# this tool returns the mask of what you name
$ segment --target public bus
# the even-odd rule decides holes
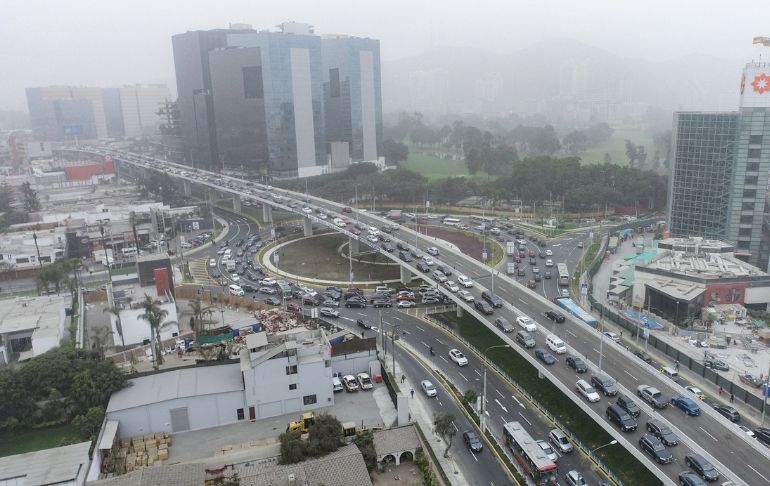
[[[557,467],[555,463],[551,461],[543,450],[520,423],[521,422],[513,421],[504,424],[503,432],[505,445],[511,452],[520,466],[534,481],[539,486],[553,486],[557,485]]]
[[[570,282],[570,277],[568,269],[566,263],[558,263],[557,266],[558,278],[559,278],[558,282],[559,286],[569,286]]]
[[[449,217],[445,217],[442,221],[444,225],[457,227],[461,222],[461,220],[457,218]]]
[[[485,223],[486,225],[490,225],[494,221],[492,218],[479,216],[477,215],[471,215],[470,218],[471,221],[477,223]]]

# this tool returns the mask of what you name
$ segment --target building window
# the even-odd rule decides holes
[[[746,176],[745,179],[745,184],[748,185],[756,185],[758,182],[758,176]]]
[[[244,97],[247,99],[261,99],[264,97],[263,82],[261,66],[248,66],[242,68],[244,89]]]
[[[329,70],[330,88],[330,98],[340,98],[340,89],[339,68],[333,68]]]
[[[298,372],[298,370],[297,365],[288,365],[290,366],[286,366],[286,374],[288,375],[297,374]]]
[[[311,395],[303,396],[303,401],[304,405],[309,405],[316,404],[317,400],[315,394]]]
[[[749,202],[743,202],[742,205],[741,209],[744,210],[754,210],[755,208],[755,203]]]
[[[744,215],[740,217],[740,223],[745,224],[749,224],[753,223],[753,216],[748,215]]]
[[[16,261],[17,264],[28,263],[30,262],[29,258],[17,258]]]
[[[760,158],[761,156],[761,149],[757,148],[752,148],[748,149],[748,157],[751,158]]]
[[[751,237],[752,231],[752,229],[750,228],[740,228],[739,231],[739,236],[746,237]]]
[[[756,196],[756,190],[752,189],[747,189],[743,191],[743,198],[755,198]]]
[[[297,384],[289,384],[289,390],[296,390],[297,388]]]
[[[742,249],[749,249],[750,247],[750,241],[745,241],[739,240],[737,243],[737,248]]]
[[[749,138],[749,144],[762,144],[763,136],[761,135],[750,135]]]
[[[243,408],[239,408],[238,410],[237,408],[237,420],[244,420],[245,417],[244,410]]]
[[[749,172],[757,172],[759,169],[759,163],[757,162],[748,162],[746,165],[746,171]]]

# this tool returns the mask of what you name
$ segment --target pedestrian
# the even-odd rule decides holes
[[[411,397],[413,400],[414,396],[414,390],[412,389],[410,389]]]
[[[402,374],[401,381],[402,385],[405,381],[405,375]]]
[[[623,331],[620,331],[620,336],[622,339],[623,335]]]
[[[730,398],[730,403],[733,403],[734,401],[734,395],[731,391]]]
[[[718,392],[721,397],[723,390],[721,386],[720,386],[719,385]]]
[[[678,373],[679,368],[679,364],[678,359],[675,363],[675,369]]]

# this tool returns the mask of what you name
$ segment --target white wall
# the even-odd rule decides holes
[[[151,333],[148,321],[138,318],[144,313],[144,309],[134,309],[127,309],[121,312],[121,320],[123,331],[123,336],[126,345],[141,343],[146,339],[151,339]],[[177,321],[177,311],[174,303],[170,302],[164,303],[159,307],[169,312],[161,327],[161,331],[160,335],[162,340],[171,339],[175,333],[179,334],[179,327]],[[121,342],[116,326],[117,318],[113,315],[109,313],[112,330],[114,334],[116,344]],[[136,299],[144,299],[143,295],[138,295]]]
[[[370,361],[377,361],[376,350],[372,350],[370,351],[365,351],[353,354],[332,357],[332,369],[333,373],[341,373],[344,375],[350,374],[355,375],[362,372],[370,373]]]

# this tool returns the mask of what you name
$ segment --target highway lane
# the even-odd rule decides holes
[[[721,444],[714,445],[711,441],[719,442],[711,432],[717,432],[717,436],[728,442],[735,433],[718,419],[708,413],[696,419],[703,421],[703,426],[689,427],[687,422],[675,417],[675,422],[685,428],[683,429],[692,440],[708,448],[707,456],[711,455],[724,464],[734,464],[731,456],[740,455],[749,469],[740,471],[745,484],[766,484],[770,475],[770,467],[765,454],[753,443],[749,444],[735,441],[734,447],[727,449]],[[509,288],[505,288],[505,282],[499,292],[506,301],[534,315],[549,305],[535,298],[525,289],[515,288],[516,284],[509,284]],[[249,195],[246,191],[255,184],[251,184],[243,188],[236,186],[240,181],[227,182],[231,187],[227,188],[210,181],[202,181],[196,178],[179,175],[190,168],[181,166],[173,177],[181,177],[195,183],[216,187],[220,190],[238,194],[242,197],[253,197],[279,207],[287,208],[284,202],[273,202],[266,198],[271,195],[263,194]],[[435,260],[446,263],[451,263],[470,275],[488,273],[488,269],[477,262],[471,261],[466,257],[443,250],[447,254]],[[586,334],[592,335],[593,331],[570,320],[572,324],[571,330],[576,336],[574,342],[581,354],[590,354],[594,347],[585,348]],[[628,358],[611,349],[604,356],[605,363],[615,366],[627,364]],[[385,221],[368,213],[361,213],[356,216],[365,222],[378,226]],[[317,198],[310,197],[314,204],[332,210],[340,210],[339,205]],[[667,392],[669,387],[664,384],[659,376],[651,375],[648,382]],[[407,237],[410,241],[414,238],[418,239],[422,248],[436,244],[431,240],[411,234]],[[285,196],[290,195],[298,200],[306,199],[306,197],[272,189],[273,197],[277,191]],[[160,171],[172,165],[166,163],[152,162]],[[225,180],[213,174],[209,178],[218,178]],[[143,162],[146,167],[155,168]],[[668,470],[669,476],[674,475]],[[509,309],[513,312],[519,309]],[[132,163],[138,162],[128,159]],[[577,337],[582,335],[583,339]]]

